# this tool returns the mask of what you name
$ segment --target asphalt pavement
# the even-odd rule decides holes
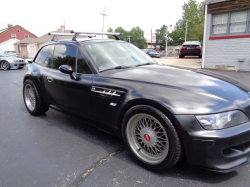
[[[88,125],[82,121],[72,116],[51,109],[44,115],[37,117],[31,116],[27,111],[24,105],[22,97],[22,84],[23,76],[27,70],[24,69],[20,70],[12,70],[6,71],[0,70],[0,96],[1,94],[0,104],[0,187],[21,187],[28,186],[45,187],[74,186],[88,187],[95,186],[114,186],[119,187],[126,186],[196,186],[200,187],[205,186],[249,186],[250,182],[250,164],[230,173],[218,173],[205,170],[190,166],[184,161],[181,162],[172,169],[166,172],[153,172],[141,167],[134,161],[129,153],[123,149],[123,143],[120,139],[98,129]],[[250,87],[250,72],[237,72],[215,71],[244,83]]]

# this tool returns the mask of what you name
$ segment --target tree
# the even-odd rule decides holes
[[[147,42],[145,38],[144,37],[144,31],[137,26],[137,27],[132,28],[130,32],[130,38],[131,36],[130,43],[131,43],[135,45],[136,46],[141,49],[145,49],[147,46]]]
[[[203,46],[203,36],[204,28],[204,24],[200,24],[202,25],[196,25],[193,30],[189,35],[188,39],[192,41],[200,41],[200,42]]]
[[[108,32],[113,32],[113,29],[109,27],[107,31]],[[115,39],[115,37],[111,35],[109,35],[108,38],[111,39]]]
[[[163,25],[160,29],[155,30],[156,32],[156,43],[153,45],[157,46],[155,45],[160,45],[160,49],[163,50],[165,50],[166,46],[166,32],[167,26]]]
[[[181,18],[176,24],[173,32],[169,34],[173,40],[172,45],[180,45],[185,39],[186,26],[186,22],[188,19],[187,39],[188,40],[198,40],[202,43],[203,38],[203,34],[202,25],[204,25],[204,18],[205,18],[203,6],[201,3],[197,3],[196,0],[190,0],[182,6],[183,12],[182,20]]]
[[[124,41],[128,41],[129,32],[125,30],[121,27],[119,27],[115,29],[115,32],[120,33],[120,39]]]

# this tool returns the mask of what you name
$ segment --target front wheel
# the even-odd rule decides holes
[[[124,117],[123,124],[123,139],[127,148],[137,160],[143,166],[152,170],[159,171],[170,169],[172,167],[180,160],[182,153],[182,149],[179,137],[176,130],[174,126],[171,122],[163,113],[156,109],[150,106],[144,105],[138,105],[128,110]]]
[[[34,115],[36,115],[34,116],[43,114],[48,111],[49,108],[45,105],[40,96],[35,85],[34,84],[30,79],[28,79],[24,82],[23,89],[23,97],[25,105],[30,114]]]
[[[1,64],[1,69],[5,70],[9,70],[10,69],[10,65],[7,61],[3,61]]]

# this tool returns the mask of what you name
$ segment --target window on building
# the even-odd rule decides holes
[[[16,34],[11,34],[11,38],[13,39],[16,39]]]
[[[227,33],[228,18],[228,14],[221,14],[217,15],[214,15],[213,20],[213,34],[218,34]]]
[[[25,35],[25,38],[29,38],[29,35]]]
[[[238,11],[225,13],[217,14],[213,15],[212,24],[212,35],[227,35],[244,34],[248,34],[250,31],[249,23],[250,15],[250,10],[245,10],[241,11]]]
[[[244,32],[246,31],[247,19],[248,12],[246,11],[242,11],[244,12],[237,12],[231,13],[230,26],[230,33]]]

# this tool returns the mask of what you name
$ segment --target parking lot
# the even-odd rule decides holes
[[[231,173],[217,173],[197,168],[189,165],[183,160],[175,167],[169,171],[156,173],[145,169],[139,166],[123,148],[123,143],[120,139],[86,124],[82,121],[72,116],[50,109],[45,115],[37,117],[31,116],[27,111],[24,105],[22,97],[22,79],[27,69],[13,70],[6,71],[0,70],[0,83],[1,87],[0,92],[1,96],[0,105],[0,151],[0,186],[4,187],[43,186],[84,186],[88,187],[93,186],[115,186],[119,187],[126,186],[215,186],[249,186],[250,180],[249,176],[250,172],[250,166],[247,165]],[[232,72],[216,71],[233,78],[250,86],[250,72]],[[196,61],[196,59],[190,59],[189,60]]]

